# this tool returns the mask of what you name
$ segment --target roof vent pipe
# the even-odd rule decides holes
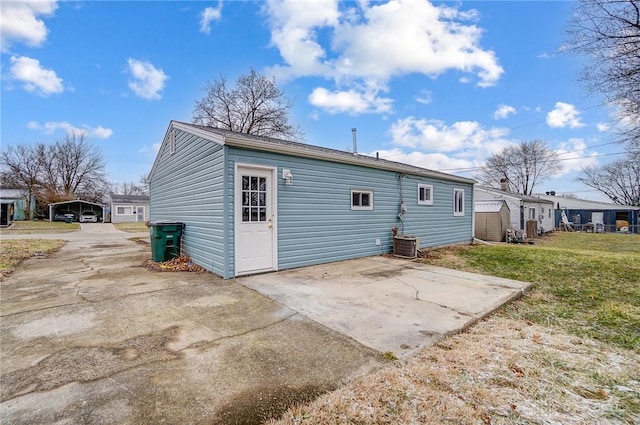
[[[350,129],[352,130],[353,148],[353,154],[357,154],[358,153],[357,148],[357,142],[356,135],[357,129],[355,128]]]

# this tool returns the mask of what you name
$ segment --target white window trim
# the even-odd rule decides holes
[[[133,209],[135,207],[129,206],[116,206],[115,210],[115,214],[118,215],[132,215],[134,214]],[[131,209],[132,212],[128,213],[124,212],[123,213],[119,213],[118,210],[119,208],[123,208],[125,212],[127,208]]]
[[[172,129],[170,133],[169,147],[169,151],[170,155],[173,155],[175,152],[175,129]]]
[[[418,184],[417,189],[418,206],[419,205],[433,205],[433,185],[422,184]],[[428,189],[430,195],[429,199],[425,200],[421,200],[420,197],[420,190],[422,189]]]
[[[464,216],[465,214],[464,190],[465,189],[454,188],[453,193],[453,215],[456,216]],[[462,210],[460,211],[456,211],[457,205],[456,199],[456,195],[459,191],[460,192],[462,197]]]
[[[350,200],[351,210],[354,211],[362,211],[373,210],[374,208],[374,194],[373,190],[356,189],[352,189],[350,192]],[[369,206],[354,206],[353,203],[353,194],[355,193],[367,193],[369,194],[370,204]]]

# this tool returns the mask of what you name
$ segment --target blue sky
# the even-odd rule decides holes
[[[582,198],[604,200],[599,194],[574,181],[580,167],[616,160],[622,147],[611,143],[610,117],[615,111],[604,104],[601,97],[586,92],[576,81],[585,58],[558,53],[566,39],[565,28],[575,3],[566,1],[512,1],[428,2],[424,0],[370,1],[297,0],[237,1],[182,1],[10,2],[1,1],[1,141],[3,146],[56,141],[73,129],[84,131],[89,140],[99,146],[106,160],[108,177],[113,182],[136,181],[150,169],[170,119],[190,122],[195,101],[203,97],[205,83],[221,75],[233,82],[252,68],[276,78],[279,85],[295,103],[290,119],[304,130],[306,143],[350,151],[353,127],[357,128],[358,152],[469,177],[488,155],[523,140],[542,139],[560,154],[563,173],[538,186],[537,190],[573,193]]]

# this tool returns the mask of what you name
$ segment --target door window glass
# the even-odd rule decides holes
[[[242,176],[242,222],[267,222],[267,192],[266,177],[254,176]]]

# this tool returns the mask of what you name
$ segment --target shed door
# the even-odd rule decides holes
[[[592,212],[591,216],[591,220],[593,224],[604,224],[604,212]]]
[[[243,166],[237,168],[235,183],[235,259],[236,275],[247,274],[274,270],[274,259],[275,255],[274,240],[274,195],[272,169],[252,168]]]

